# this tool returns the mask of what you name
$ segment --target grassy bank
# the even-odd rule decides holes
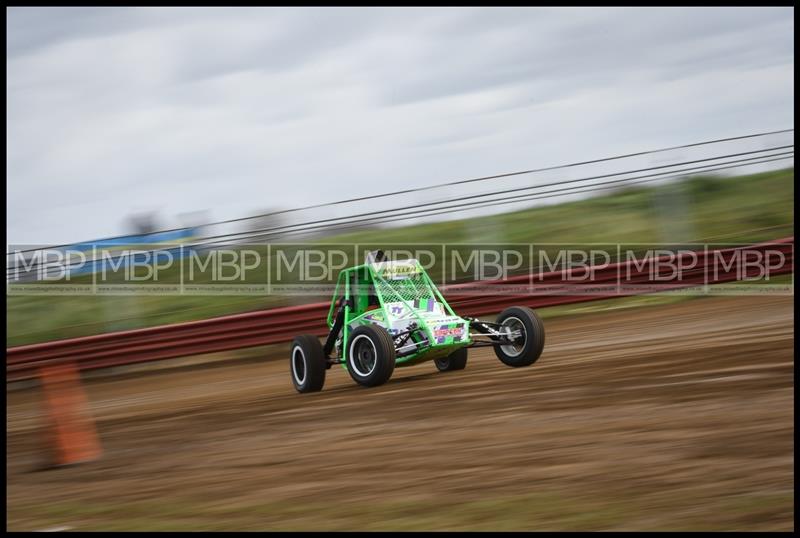
[[[326,238],[324,242],[370,244],[393,243],[541,243],[579,245],[591,243],[736,242],[745,243],[793,235],[794,175],[792,169],[733,178],[697,177],[665,185],[627,188],[584,200],[533,208],[498,215],[389,229],[354,232]],[[309,301],[305,297],[249,296],[170,296],[91,296],[59,297],[7,296],[7,346],[185,321],[281,305]]]

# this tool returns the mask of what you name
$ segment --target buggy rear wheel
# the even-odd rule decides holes
[[[301,393],[316,392],[323,388],[327,366],[323,348],[317,337],[310,335],[301,335],[294,339],[291,347],[290,368],[293,383],[296,390]]]
[[[510,334],[516,335],[513,342],[505,345],[494,346],[495,353],[502,363],[512,367],[530,366],[537,361],[543,350],[545,339],[544,326],[540,317],[532,309],[525,307],[510,307],[501,312],[497,319],[497,323],[501,326],[501,331]]]
[[[464,369],[466,365],[468,357],[468,352],[466,346],[457,350],[446,357],[434,359],[437,368],[440,372],[460,370]]]
[[[395,367],[396,356],[393,339],[383,327],[376,325],[362,325],[353,330],[350,334],[346,356],[346,364],[348,373],[358,384],[369,387],[379,386],[387,382],[391,376]]]

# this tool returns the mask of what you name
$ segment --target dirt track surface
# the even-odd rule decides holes
[[[36,390],[7,393],[8,530],[29,530],[62,526],[74,529],[233,529],[558,529],[706,529],[793,530],[793,515],[793,297],[732,297],[693,300],[663,307],[636,309],[546,321],[547,339],[542,359],[530,368],[512,369],[501,364],[490,349],[472,350],[466,371],[439,374],[431,363],[396,371],[388,385],[370,390],[356,386],[343,369],[331,369],[322,393],[301,396],[292,389],[287,359],[91,382],[86,385],[106,453],[100,462],[44,472],[31,472],[40,462]]]

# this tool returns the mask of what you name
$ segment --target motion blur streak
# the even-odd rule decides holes
[[[42,366],[75,361],[81,370],[113,367],[148,361],[154,361],[197,354],[231,350],[289,341],[297,334],[305,333],[323,336],[329,331],[325,321],[330,303],[317,303],[234,315],[166,326],[7,348],[7,379],[15,381],[34,377]],[[659,257],[639,266],[631,261],[610,264],[592,271],[592,279],[578,283],[569,281],[573,272],[583,274],[587,269],[560,270],[499,280],[453,285],[442,288],[445,295],[451,298],[452,306],[463,315],[481,315],[499,311],[517,303],[539,308],[640,294],[642,284],[658,285],[657,291],[741,280],[743,275],[732,265],[725,264],[742,249],[729,248],[699,252],[701,261],[688,272],[672,275],[672,282],[662,279],[654,283],[652,269]],[[752,255],[771,251],[782,256],[783,262],[768,273],[772,277],[793,273],[794,238],[790,237],[744,248]],[[486,294],[507,284],[529,285],[528,289],[514,295],[506,293]],[[607,288],[607,291],[581,295],[581,288]],[[547,293],[548,288],[561,288],[571,283],[570,294],[563,291]],[[484,294],[464,290],[477,284],[483,287]],[[619,280],[623,272],[627,282],[623,286]],[[530,286],[532,276],[537,283]]]
[[[215,368],[156,373],[86,383],[104,441],[107,457],[95,464],[47,473],[27,473],[37,458],[37,404],[34,392],[10,392],[8,398],[8,525],[14,530],[64,524],[79,529],[673,529],[793,529],[793,302],[791,297],[728,297],[686,301],[666,306],[549,320],[544,356],[533,368],[502,368],[490,350],[472,351],[466,371],[441,374],[431,365],[399,371],[388,385],[367,391],[353,384],[345,372],[332,369],[326,390],[310,397],[293,393],[283,348],[275,349],[276,359]]]

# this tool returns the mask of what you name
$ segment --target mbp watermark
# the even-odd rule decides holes
[[[444,262],[445,267],[443,284],[450,284],[468,282],[504,282],[514,277],[524,276],[530,274],[531,266],[531,244],[508,244],[452,244],[444,245]]]
[[[87,254],[84,250],[76,249],[62,249],[56,248],[34,249],[28,247],[15,250],[10,253],[10,258],[7,263],[7,279],[14,281],[37,281],[46,282],[69,281],[86,267],[87,259]]]
[[[339,284],[344,269],[371,263],[368,254],[380,251],[387,260],[415,260],[445,294],[476,295],[557,296],[561,295],[606,296],[652,293],[717,294],[793,293],[793,241],[753,245],[713,244],[574,244],[518,243],[496,244],[450,243],[355,244],[294,243],[205,245],[181,244],[105,244],[55,248],[29,246],[10,246],[7,258],[7,295],[193,295],[303,296],[328,299]]]

